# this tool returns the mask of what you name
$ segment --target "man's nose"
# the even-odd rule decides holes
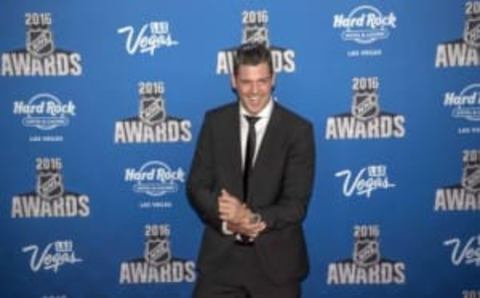
[[[257,94],[259,89],[258,85],[257,83],[253,83],[252,86],[252,93]]]

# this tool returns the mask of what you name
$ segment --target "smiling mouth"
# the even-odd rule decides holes
[[[260,103],[260,101],[258,100],[249,100],[248,103],[253,106],[258,106]]]

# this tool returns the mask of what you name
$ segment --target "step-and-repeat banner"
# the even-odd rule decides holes
[[[38,1],[3,1],[0,10],[0,177],[0,296],[51,298],[92,297],[190,297],[197,276],[196,259],[203,226],[189,204],[185,192],[185,184],[204,111],[236,99],[229,84],[234,48],[251,41],[266,43],[272,51],[277,79],[274,98],[314,123],[317,155],[315,186],[305,224],[311,266],[309,275],[303,284],[303,297],[419,297],[480,298],[480,1],[453,0],[431,1],[246,0]]]

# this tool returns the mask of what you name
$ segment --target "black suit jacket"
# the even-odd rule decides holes
[[[250,177],[248,206],[260,214],[268,227],[256,238],[254,247],[263,268],[272,281],[279,284],[290,281],[297,281],[308,273],[308,259],[301,222],[305,216],[312,188],[314,173],[314,141],[312,124],[278,104],[274,102],[274,107]],[[207,112],[199,137],[187,184],[188,195],[192,204],[206,224],[198,260],[198,266],[201,273],[216,272],[228,258],[228,251],[234,244],[234,237],[223,234],[219,217],[217,198],[222,187],[238,198],[243,199],[240,141],[239,114],[239,104],[236,102]]]

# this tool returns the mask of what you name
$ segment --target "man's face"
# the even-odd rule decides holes
[[[257,115],[268,103],[271,98],[271,93],[274,82],[274,75],[271,74],[267,63],[262,63],[257,65],[240,65],[237,74],[232,77],[232,85],[236,90],[240,101],[243,107],[252,115]]]

